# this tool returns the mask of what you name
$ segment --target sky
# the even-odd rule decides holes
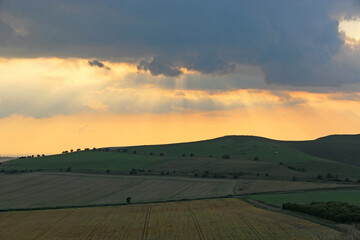
[[[360,2],[356,0],[275,0],[227,0],[169,1],[77,0],[0,0],[0,155],[54,154],[66,150],[81,148],[171,143],[206,139],[229,135],[254,135],[284,140],[306,140],[332,134],[360,134]]]

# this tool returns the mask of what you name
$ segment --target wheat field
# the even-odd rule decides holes
[[[340,235],[337,231],[311,222],[294,217],[257,208],[238,199],[217,199],[215,200],[199,200],[195,201],[132,205],[112,207],[75,208],[69,209],[8,212],[0,213],[0,239],[106,239],[155,239],[159,240],[166,239],[184,239],[188,240],[195,239],[280,239],[324,239],[328,236]]]

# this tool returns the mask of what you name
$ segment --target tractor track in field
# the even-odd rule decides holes
[[[52,229],[56,224],[60,223],[63,219],[67,217],[67,215],[66,215],[62,217],[56,221],[57,222],[48,226],[44,229],[41,232],[31,239],[32,240],[36,240],[41,238],[42,237]]]
[[[192,209],[188,203],[187,208],[193,220],[197,230],[200,240],[205,240],[205,238],[202,230],[199,223],[196,218],[192,210]]]
[[[110,215],[113,210],[113,208],[110,208],[104,215],[97,223],[96,225],[91,232],[87,238],[88,240],[93,239],[93,238],[95,234],[98,230],[103,224],[108,216]]]
[[[147,210],[145,218],[144,227],[143,226],[142,240],[146,240],[147,239],[148,231],[149,224],[150,220],[151,209],[151,205],[149,203]]]
[[[264,240],[264,239],[261,235],[255,228],[246,218],[239,214],[238,216],[242,219],[245,224],[256,234],[259,239]]]

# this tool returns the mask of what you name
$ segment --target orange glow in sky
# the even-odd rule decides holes
[[[296,90],[279,90],[247,88],[235,90],[214,90],[186,89],[186,84],[190,76],[205,81],[198,73],[189,71],[183,76],[176,79],[173,85],[167,85],[166,79],[138,71],[134,64],[105,62],[110,70],[89,66],[86,59],[39,58],[41,59],[0,59],[0,69],[2,76],[0,83],[0,155],[54,154],[66,150],[89,147],[121,146],[180,142],[206,139],[229,135],[253,135],[286,140],[297,140],[312,139],[331,134],[360,133],[360,92],[343,92],[313,93]],[[260,71],[259,80],[263,76]]]

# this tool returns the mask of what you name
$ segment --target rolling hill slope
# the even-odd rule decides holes
[[[355,165],[360,166],[360,135],[333,135],[324,137],[311,141],[288,141],[280,142],[282,141],[277,141],[279,144],[293,148],[310,155],[318,157],[351,164]]]
[[[355,155],[350,158],[355,162],[357,150],[357,142],[349,140],[347,147],[341,148],[345,143],[339,144],[338,136],[335,141],[332,136],[314,141],[300,142],[279,141],[253,136],[228,136],[209,140],[194,142],[173,144],[110,148],[110,151],[86,151],[36,158],[14,160],[5,165],[5,169],[33,170],[40,169],[65,169],[69,167],[77,169],[128,171],[133,168],[161,172],[180,172],[184,174],[202,174],[206,171],[222,175],[230,175],[236,173],[240,173],[256,176],[265,176],[287,178],[297,177],[314,179],[320,175],[324,177],[329,173],[343,180],[347,178],[354,180],[360,179],[360,168],[344,162],[337,161],[347,149]],[[331,160],[316,156],[315,152],[318,146],[333,146],[337,143],[338,147],[318,147],[321,156],[333,156]],[[331,154],[338,149],[336,158]]]

